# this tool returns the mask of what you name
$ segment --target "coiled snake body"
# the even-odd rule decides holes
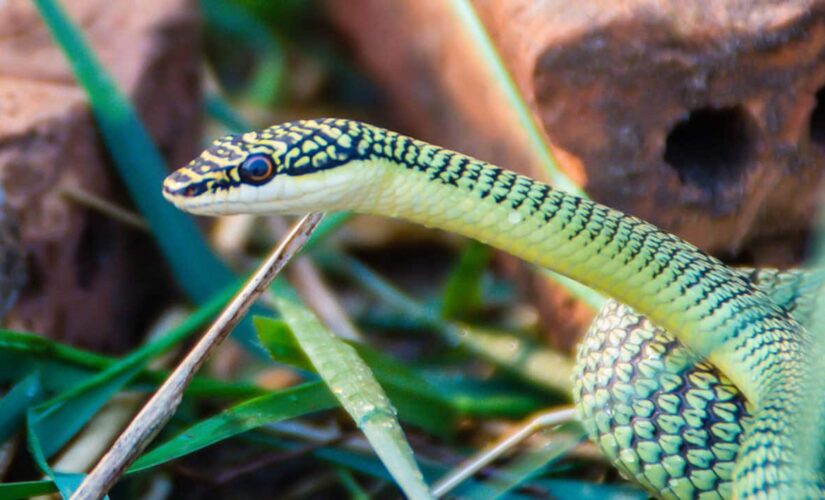
[[[746,425],[751,417],[746,401],[734,384],[710,363],[700,361],[677,339],[628,307],[611,300],[602,307],[579,347],[574,382],[574,395],[587,433],[624,476],[636,481],[648,491],[663,498],[732,498],[732,473]],[[817,294],[825,282],[825,271],[782,271],[762,269],[746,271],[745,275],[799,322],[806,322],[812,314]]]
[[[804,354],[811,342],[804,328],[745,273],[728,267],[691,245],[643,221],[484,162],[374,126],[344,119],[322,119],[294,122],[220,139],[188,165],[166,178],[163,194],[179,208],[198,214],[300,214],[312,211],[346,210],[401,218],[468,236],[565,275],[616,299],[624,306],[609,304],[594,324],[580,354],[577,398],[582,417],[592,437],[620,468],[657,495],[687,497],[700,495],[729,496],[732,490],[741,497],[771,496],[820,497],[819,480],[815,466],[798,462],[793,422],[801,407]],[[745,421],[744,397],[753,411]],[[646,318],[622,311],[627,306]]]

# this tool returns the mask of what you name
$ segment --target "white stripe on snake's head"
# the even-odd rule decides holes
[[[302,214],[309,211],[338,209],[336,200],[343,199],[344,190],[353,189],[360,183],[352,182],[348,165],[359,162],[364,156],[357,151],[364,125],[349,120],[335,119],[320,119],[292,122],[275,126],[261,131],[230,135],[220,138],[190,163],[168,176],[163,183],[163,195],[171,202],[184,211],[204,215],[225,215],[241,213],[266,214]]]

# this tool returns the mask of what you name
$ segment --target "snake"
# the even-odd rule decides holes
[[[198,215],[256,214],[261,215],[343,211],[397,218],[469,237],[571,278],[611,298],[597,316],[579,350],[574,395],[586,431],[618,469],[657,497],[820,498],[822,479],[816,465],[799,459],[798,415],[804,414],[806,352],[811,352],[812,338],[793,313],[795,290],[819,284],[816,274],[748,272],[732,268],[687,242],[643,220],[484,161],[377,126],[339,117],[295,121],[219,138],[188,164],[164,179],[163,195],[179,209]]]

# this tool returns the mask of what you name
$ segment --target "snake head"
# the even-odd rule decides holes
[[[342,167],[356,160],[365,158],[366,150],[358,151],[364,124],[342,119],[320,119],[285,123],[260,131],[229,135],[219,139],[187,165],[168,176],[163,183],[163,195],[182,210],[203,215],[224,215],[241,213],[274,214],[299,214],[317,210],[332,210],[336,199],[342,198],[344,189],[352,189],[359,183],[347,182],[349,173]]]

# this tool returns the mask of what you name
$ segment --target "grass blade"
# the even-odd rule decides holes
[[[362,345],[347,343],[352,346],[373,372],[376,379],[386,391],[404,421],[444,438],[448,438],[459,417],[447,399],[434,387],[413,371]],[[275,360],[308,371],[315,372],[314,367],[301,349],[294,333],[284,321],[268,318],[256,317],[254,323],[261,342]],[[429,409],[426,413],[420,411],[422,405]]]
[[[586,197],[583,191],[564,173],[560,170],[553,156],[552,151],[546,139],[522,95],[479,18],[470,0],[451,0],[451,4],[456,16],[472,39],[488,69],[499,83],[503,96],[515,114],[518,123],[523,131],[527,136],[533,154],[543,169],[546,176],[553,186],[570,193]]]
[[[206,301],[234,280],[234,276],[209,248],[192,218],[177,210],[162,198],[161,185],[167,171],[165,162],[131,105],[99,62],[79,31],[55,0],[34,0],[42,17],[57,42],[63,50],[80,85],[86,90],[92,110],[103,138],[125,185],[156,236],[158,244],[182,287],[197,302]]]
[[[283,52],[276,38],[260,21],[237,3],[224,0],[200,0],[200,7],[210,31],[214,31],[217,36],[224,38],[228,37],[241,42],[257,55],[257,65],[246,86],[246,93],[250,101],[264,105],[275,102],[281,93],[285,64]]]
[[[89,382],[91,376],[99,373],[122,361],[122,359],[101,355],[59,343],[33,334],[0,330],[0,382],[20,380],[27,373],[38,370],[49,375],[40,381],[44,390],[51,393],[60,393],[77,388],[80,384]],[[196,397],[214,397],[228,399],[243,399],[261,395],[264,390],[254,384],[246,382],[230,382],[202,377],[194,378],[185,395]],[[132,387],[138,390],[148,387],[155,387],[168,376],[168,370],[142,370],[134,379]]]
[[[368,367],[353,349],[328,331],[312,313],[301,305],[295,293],[284,282],[280,282],[275,294],[276,305],[285,321],[296,335],[296,339],[319,374],[345,409],[365,435],[375,451],[406,495],[412,498],[431,498],[431,494],[415,461],[412,450],[406,440],[396,417],[395,409]]]
[[[12,387],[0,401],[0,442],[5,442],[18,430],[25,420],[27,410],[42,398],[43,390],[40,372],[37,371],[25,377]]]
[[[482,292],[481,287],[484,271],[491,255],[490,248],[476,241],[470,240],[461,254],[457,263],[452,270],[449,276],[443,292],[441,311],[442,316],[446,318],[467,318],[482,306]]]
[[[29,449],[36,463],[42,472],[51,478],[58,490],[64,498],[69,498],[76,487],[82,482],[83,474],[73,473],[66,473],[53,470],[48,463],[46,457],[43,452],[43,445],[38,435],[33,431],[34,427],[31,422],[34,417],[32,413],[32,409],[29,409],[27,417],[27,437],[29,444]]]
[[[226,293],[214,299],[191,315],[181,324],[157,340],[144,346],[68,391],[31,409],[28,420],[29,432],[42,447],[41,453],[47,460],[81,429],[93,415],[142,370],[149,360],[164,352],[190,335],[194,333],[219,311],[227,299]]]
[[[340,483],[348,493],[350,500],[370,500],[371,496],[359,485],[351,473],[346,469],[340,467],[335,470]]]
[[[7,499],[29,498],[39,495],[55,492],[57,488],[53,481],[49,480],[38,480],[36,481],[29,481],[0,484],[0,498]]]
[[[215,416],[193,425],[172,438],[156,447],[134,462],[129,473],[147,469],[191,453],[210,445],[267,424],[335,407],[338,404],[325,385],[319,382],[313,382],[268,394],[236,405]]]

